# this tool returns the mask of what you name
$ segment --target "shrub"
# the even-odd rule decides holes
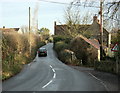
[[[91,47],[87,49],[88,55],[88,60],[87,65],[90,67],[94,67],[94,62],[98,60],[98,51],[95,47]]]
[[[61,51],[59,55],[60,60],[66,64],[75,65],[79,65],[79,62],[76,57],[73,51],[66,49],[65,49]]]
[[[71,39],[71,38],[67,36],[57,35],[53,37],[54,43],[54,44],[60,41],[62,41],[68,44],[70,43]]]
[[[3,33],[2,46],[2,69],[3,67],[2,72],[2,80],[6,79],[14,75],[19,72],[22,68],[23,64],[28,64],[26,63],[32,62],[30,61],[34,59],[32,58],[35,58],[37,49],[45,44],[45,42],[43,41],[41,41],[40,37],[36,35],[32,34],[31,35],[31,53],[30,55],[29,46],[30,46],[29,39],[29,35],[27,34],[19,34],[15,32],[10,32],[8,33]]]
[[[77,37],[71,41],[70,50],[71,48],[72,52],[73,50],[76,56],[78,60],[79,59],[80,62],[82,60],[83,65],[87,65],[88,59],[88,55],[87,48],[89,47],[88,43],[87,43],[82,39],[79,37]]]
[[[69,45],[62,41],[58,41],[60,42],[55,43],[55,47],[54,47],[57,53],[59,53],[61,51],[65,49],[69,49]]]
[[[53,37],[51,35],[48,40],[48,42],[52,43],[53,41]]]
[[[95,69],[98,70],[112,73],[116,73],[116,62],[114,61],[104,60],[106,61],[96,62],[95,63]]]

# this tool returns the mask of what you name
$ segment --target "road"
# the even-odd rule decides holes
[[[59,60],[58,59],[55,54],[53,50],[53,44],[51,43],[48,44],[42,47],[45,47],[48,51],[48,56],[46,57],[40,57],[36,56],[35,61],[30,63],[30,64],[25,65],[23,69],[20,73],[13,77],[8,80],[4,81],[2,85],[3,87],[3,91],[106,91],[106,89],[104,85],[98,80],[89,74],[82,72],[76,70],[66,65]]]

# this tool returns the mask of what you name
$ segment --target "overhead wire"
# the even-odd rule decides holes
[[[87,5],[84,4],[83,6],[82,4],[77,2],[78,3],[73,3],[75,0],[73,2],[69,3],[58,2],[45,0],[37,0],[39,1],[51,3],[59,4],[68,5],[73,4],[75,6],[79,6],[90,7],[101,8],[98,6],[94,6],[92,5],[93,6]],[[84,1],[84,3],[85,3],[85,2]]]

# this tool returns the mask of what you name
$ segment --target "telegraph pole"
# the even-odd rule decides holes
[[[30,6],[29,9],[29,39],[30,47],[29,45],[30,56],[31,54],[31,19],[30,10]]]
[[[103,0],[100,0],[100,60],[104,59],[103,58]]]

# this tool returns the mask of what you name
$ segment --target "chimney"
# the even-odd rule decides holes
[[[54,35],[56,35],[56,21],[54,21]]]
[[[5,28],[5,26],[2,27]]]
[[[97,18],[96,13],[94,17],[93,15],[93,22],[98,22],[99,24],[98,16]]]
[[[54,21],[54,26],[56,26],[56,21]]]

